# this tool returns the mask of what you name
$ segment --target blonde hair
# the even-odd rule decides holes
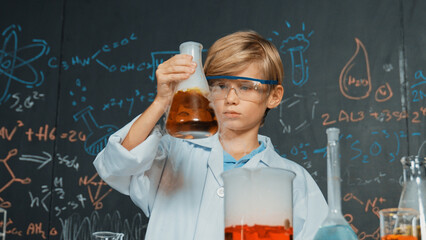
[[[264,79],[265,80],[277,80],[279,84],[282,84],[284,75],[282,62],[278,51],[274,45],[256,32],[251,30],[249,31],[239,31],[228,35],[217,40],[210,48],[204,64],[204,69],[206,76],[231,75],[241,72],[247,68],[252,63],[258,63]]]

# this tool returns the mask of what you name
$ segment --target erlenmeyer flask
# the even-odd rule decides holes
[[[426,225],[425,218],[426,210],[425,212],[426,202],[426,173],[425,169],[426,165],[426,157],[413,156],[402,157],[401,161],[403,168],[403,187],[401,195],[399,204],[399,208],[411,208],[417,210],[419,213],[419,218],[420,224],[417,225],[421,227],[418,232],[419,234],[419,239],[426,240]]]
[[[343,239],[348,240],[357,240],[358,238],[350,226],[344,218],[341,211],[341,200],[340,175],[339,136],[340,130],[337,128],[329,128],[326,130],[327,136],[327,183],[329,212],[326,218],[322,223],[313,240],[339,240]]]
[[[174,137],[190,139],[203,138],[211,136],[217,132],[218,127],[215,115],[208,99],[209,88],[202,66],[202,46],[200,43],[192,42],[185,42],[180,45],[180,53],[194,56],[192,60],[198,64],[194,73],[188,79],[181,82],[177,85],[173,99],[168,114],[166,124],[166,129],[169,134]]]

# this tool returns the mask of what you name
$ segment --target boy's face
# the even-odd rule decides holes
[[[246,90],[248,88],[243,81],[235,80],[227,80],[218,86],[219,89],[225,89],[227,93],[225,96],[218,99],[212,99],[214,109],[220,127],[219,128],[222,133],[227,130],[240,131],[248,131],[252,130],[258,131],[267,108],[274,108],[281,102],[282,94],[277,98],[275,93],[276,89],[269,91],[267,84],[262,84],[252,81],[247,81],[250,83],[256,84],[256,94],[252,95]],[[235,76],[261,79],[263,78],[261,72],[256,64],[251,64],[244,70]],[[280,85],[275,88],[282,88]]]

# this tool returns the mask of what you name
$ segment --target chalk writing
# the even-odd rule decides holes
[[[419,102],[424,100],[425,98],[426,100],[426,90],[419,89],[420,87],[426,84],[426,78],[423,74],[423,71],[419,70],[414,75],[416,82],[410,86],[412,97],[413,97],[412,102]]]
[[[357,196],[352,193],[347,193],[343,198],[344,203],[345,202],[354,202],[364,207],[365,214],[366,213],[371,213],[374,215],[373,216],[377,217],[377,224],[378,226],[379,212],[380,208],[378,206],[379,203],[382,204],[387,200],[382,197],[375,197],[366,201],[364,201],[360,200]],[[376,240],[380,239],[379,226],[372,232],[368,233],[364,231],[359,231],[359,229],[355,226],[354,219],[353,215],[348,213],[344,215],[345,218],[354,230],[357,235],[358,235],[358,239],[363,240],[369,238],[376,239]]]
[[[36,168],[39,170],[52,161],[52,156],[49,152],[42,151],[43,156],[36,155],[24,154],[19,157],[19,160],[24,161],[33,162],[39,164],[41,164]],[[61,154],[57,153],[56,156],[57,161],[60,165],[64,165],[69,168],[74,168],[77,172],[79,168],[79,164],[77,161],[77,157],[75,156],[71,159],[70,160],[68,155],[66,155],[62,156]]]
[[[30,222],[26,228],[26,231],[18,229],[17,227],[13,226],[14,222],[11,217],[9,218],[6,224],[7,229],[6,234],[9,236],[17,236],[21,237],[26,236],[39,236],[43,239],[47,239],[47,235],[54,236],[58,235],[58,232],[55,227],[52,227],[46,234],[46,231],[44,227],[42,222]],[[0,225],[1,228],[4,223],[1,220]]]
[[[47,212],[49,212],[49,207],[48,207],[46,202],[51,195],[51,192],[47,185],[42,185],[41,188],[41,193],[43,193],[43,196],[41,197],[37,197],[39,196],[34,197],[31,191],[29,192],[28,192],[30,199],[30,206],[31,208],[36,207],[40,207],[40,206]]]
[[[107,68],[111,72],[115,71],[118,68],[114,65],[109,67],[105,64],[98,58],[101,53],[108,53],[115,49],[126,46],[132,41],[134,41],[138,39],[133,32],[130,36],[122,38],[121,40],[112,43],[104,44],[101,48],[97,50],[90,56],[86,57],[82,57],[76,56],[72,57],[71,60],[64,60],[59,64],[57,57],[51,57],[48,61],[48,66],[51,68],[58,68],[60,65],[64,70],[68,70],[72,67],[77,66],[85,67],[89,65],[94,62],[95,62],[101,66]]]
[[[22,94],[18,93],[15,93],[11,95],[10,101],[14,101],[10,108],[15,110],[17,112],[22,112],[26,109],[29,109],[33,107],[35,103],[36,100],[44,100],[44,98],[45,94],[40,93],[36,91],[33,91],[31,95],[21,98],[20,95]]]
[[[128,115],[131,116],[134,104],[135,104],[135,98],[138,102],[142,102],[141,103],[145,101],[149,102],[153,102],[156,94],[154,92],[150,93],[145,94],[147,95],[142,95],[140,90],[136,89],[134,94],[131,96],[124,99],[110,98],[110,99],[107,103],[103,104],[103,106],[102,110],[105,111],[114,107],[123,108],[127,105],[128,111]]]
[[[105,191],[101,191],[104,186],[108,186],[102,179],[98,177],[98,174],[94,174],[89,180],[87,176],[83,178],[80,177],[79,182],[79,186],[87,186],[87,190],[91,201],[96,210],[102,209],[103,207],[103,203],[101,202],[112,190],[112,189],[108,187],[109,188]],[[96,183],[95,178],[99,179]],[[101,194],[100,196],[101,192],[103,192],[102,195]],[[92,193],[95,192],[95,194]]]
[[[38,128],[38,132],[34,132],[33,128],[28,128],[24,130],[27,137],[27,139],[30,143],[34,139],[41,141],[49,141],[47,140],[53,141],[57,139],[56,127],[50,128],[48,124],[43,125]],[[67,140],[70,142],[82,141],[82,142],[86,141],[86,136],[83,132],[74,130],[70,130],[67,132],[63,132],[58,134],[58,139],[62,139]],[[18,124],[10,130],[7,127],[3,126],[0,129],[0,138],[11,142],[18,129],[24,125],[23,121],[18,120],[17,122]]]
[[[50,197],[54,197],[59,202],[63,202],[63,204],[61,205],[54,206],[53,210],[55,211],[55,216],[59,216],[62,212],[68,209],[74,210],[80,207],[85,208],[85,202],[87,199],[81,194],[77,194],[73,200],[69,200],[65,200],[66,194],[65,191],[62,177],[55,177],[53,182],[53,186],[51,190],[47,185],[42,185],[41,188],[40,194],[35,196],[33,194],[30,190],[28,193],[30,198],[30,208],[37,207],[42,207],[43,211],[50,212],[49,208],[47,204],[49,204]],[[66,201],[60,201],[64,200]]]
[[[42,56],[49,54],[50,49],[47,43],[43,40],[37,39],[32,39],[34,43],[19,47],[18,44],[18,34],[21,30],[21,26],[13,24],[5,29],[2,33],[4,41],[0,50],[0,104],[7,100],[10,96],[8,91],[12,81],[23,84],[29,88],[40,86],[44,81],[44,75],[42,71],[38,71],[30,64]],[[22,72],[24,71],[32,74],[32,76],[24,75],[29,78],[22,78]],[[34,55],[27,55],[34,52],[38,52]]]
[[[75,196],[75,200],[71,200],[66,202],[63,206],[54,206],[55,216],[60,216],[62,212],[68,209],[73,210],[74,210],[80,207],[83,208],[85,208],[85,204],[84,204],[87,199],[81,194],[79,194]]]
[[[27,139],[30,143],[34,139],[40,141],[53,141],[57,139],[56,132],[56,127],[50,128],[48,124],[44,124],[46,125],[38,127],[38,132],[35,132],[32,128],[28,128],[26,132],[24,133],[27,135]],[[74,130],[69,130],[71,131],[59,133],[58,135],[59,139],[64,139],[69,141],[70,142],[74,142],[78,141],[85,142],[86,140],[86,136],[82,131],[78,132]]]
[[[378,102],[384,102],[392,98],[393,94],[392,90],[389,84],[387,83],[385,83],[385,84],[378,87],[375,94],[375,100]]]
[[[2,137],[2,139],[7,139],[5,140],[11,141],[16,132],[18,128],[24,126],[23,122],[19,120],[18,119],[17,124],[14,128],[9,131],[9,129],[7,127],[3,126],[0,128],[0,137]]]
[[[376,111],[372,110],[368,113],[362,110],[356,111],[352,111],[348,112],[342,109],[337,116],[333,116],[329,113],[324,113],[320,116],[323,120],[322,126],[326,126],[331,125],[337,123],[352,123],[359,122],[365,120],[372,119],[377,120],[381,122],[387,122],[394,121],[398,122],[405,119],[410,118],[410,122],[414,124],[419,124],[423,122],[426,115],[426,108],[420,106],[418,110],[414,109],[410,114],[404,111],[384,109],[380,111]]]
[[[14,226],[13,225],[14,222],[13,222],[12,218],[10,218],[7,220],[6,227],[8,230],[7,229],[6,234],[9,236],[21,236],[19,237],[23,236],[23,231]]]

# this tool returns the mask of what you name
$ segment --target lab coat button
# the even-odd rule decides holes
[[[224,189],[225,188],[221,187],[217,189],[217,195],[222,198],[224,197]]]

